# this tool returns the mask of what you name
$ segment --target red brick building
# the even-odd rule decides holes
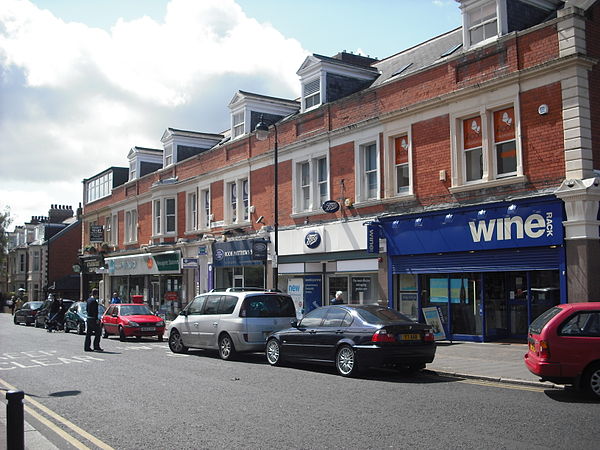
[[[295,295],[299,313],[325,303],[340,289],[350,303],[384,303],[422,320],[431,309],[440,311],[446,335],[472,341],[524,336],[529,321],[556,302],[600,300],[600,284],[592,275],[598,272],[599,220],[600,97],[599,80],[600,5],[597,1],[514,0],[459,0],[464,23],[456,29],[380,61],[343,52],[333,57],[311,54],[298,70],[302,91],[300,102],[238,91],[230,103],[232,129],[223,135],[170,129],[163,134],[163,149],[131,149],[129,177],[101,195],[85,198],[83,247],[89,246],[91,225],[104,228],[102,266],[86,271],[104,282],[104,295],[117,289],[123,297],[141,293],[149,304],[176,312],[199,292],[216,287],[271,287],[274,267],[278,287]],[[260,142],[254,131],[260,122],[271,124],[269,139]],[[94,191],[104,174],[84,180],[86,194]]]

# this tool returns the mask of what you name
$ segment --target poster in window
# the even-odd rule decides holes
[[[395,153],[395,165],[404,164],[408,162],[408,150],[409,146],[408,141],[408,136],[404,135],[394,139]]]
[[[481,117],[479,116],[478,116],[463,120],[463,149],[470,149],[477,148],[482,146],[482,138]]]
[[[494,112],[493,116],[494,124],[494,136],[495,142],[502,142],[515,139],[514,108],[511,107]]]

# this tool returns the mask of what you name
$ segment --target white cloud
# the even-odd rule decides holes
[[[81,200],[81,181],[110,166],[126,166],[126,152],[134,145],[158,147],[163,130],[168,126],[210,132],[220,132],[229,125],[227,104],[238,89],[295,99],[299,92],[299,83],[295,74],[307,53],[296,40],[289,39],[271,26],[249,18],[233,0],[171,0],[163,22],[144,17],[129,21],[119,19],[109,31],[89,27],[79,23],[67,23],[26,0],[4,0],[0,12],[0,132],[3,137],[0,141],[0,207],[9,204],[18,225],[32,215],[44,215],[51,203],[75,205]]]

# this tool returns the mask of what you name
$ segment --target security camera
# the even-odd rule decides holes
[[[261,217],[260,215],[256,221],[257,224],[262,223],[263,223],[264,218],[265,217],[261,215]]]

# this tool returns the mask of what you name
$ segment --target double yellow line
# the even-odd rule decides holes
[[[73,446],[78,449],[85,449],[92,450],[88,446],[71,435],[58,426],[56,424],[40,413],[40,411],[58,423],[71,430],[75,433],[94,445],[98,448],[108,450],[114,450],[112,447],[105,443],[58,414],[46,407],[29,396],[25,394],[24,411],[32,417],[47,427]],[[19,390],[16,388],[0,378],[0,385],[4,387],[8,390]],[[39,412],[32,408],[36,408]]]

